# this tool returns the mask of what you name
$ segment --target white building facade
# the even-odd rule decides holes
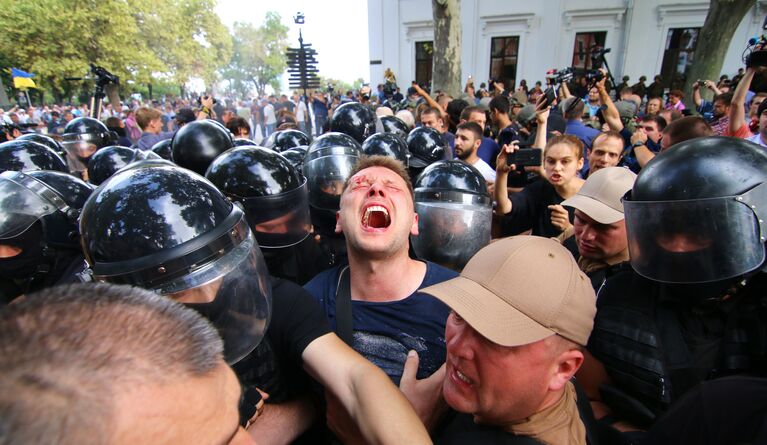
[[[699,29],[703,26],[709,6],[709,1],[681,0],[673,1],[663,0],[460,0],[462,31],[462,83],[471,75],[477,84],[490,78],[503,79],[507,86],[526,78],[529,87],[537,80],[543,80],[547,71],[572,66],[591,69],[589,48],[595,43],[611,50],[605,58],[617,82],[626,74],[634,84],[642,74],[651,82],[656,74],[661,74],[666,82],[683,79],[685,69],[692,62]],[[412,80],[427,82],[431,79],[431,46],[434,39],[431,0],[368,0],[368,11],[371,85],[384,82],[384,69],[392,68],[400,86],[408,86]],[[767,13],[767,0],[758,0],[735,30],[721,30],[733,36],[721,73],[733,76],[742,65],[741,56],[749,38],[762,33],[762,24]]]

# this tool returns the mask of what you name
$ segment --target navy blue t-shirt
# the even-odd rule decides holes
[[[450,310],[444,303],[429,295],[418,291],[404,299],[391,302],[372,302],[352,300],[353,326],[353,348],[367,359],[380,368],[398,385],[400,380],[408,352],[414,350],[418,353],[420,361],[417,379],[427,378],[445,362],[446,351],[445,338],[445,324]],[[346,266],[336,266],[319,274],[303,287],[320,303],[333,329],[336,330],[336,291],[340,272]],[[458,273],[430,262],[426,262],[427,270],[419,289],[456,277]]]

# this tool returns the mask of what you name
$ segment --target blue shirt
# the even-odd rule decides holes
[[[500,150],[499,145],[492,138],[484,137],[477,151],[478,156],[482,159],[492,167],[495,167],[495,163]]]
[[[581,121],[575,120],[568,120],[566,127],[565,134],[577,136],[583,143],[584,147],[583,154],[584,164],[581,172],[586,173],[589,169],[587,149],[591,149],[592,141],[596,136],[600,134],[600,131],[591,127],[584,125]]]
[[[445,336],[445,324],[450,310],[444,303],[429,295],[417,291],[405,299],[388,302],[373,302],[352,300],[353,326],[353,348],[386,373],[395,384],[399,383],[408,352],[413,349],[418,353],[420,361],[417,375],[418,379],[426,378],[438,369],[445,361],[446,353]],[[336,330],[336,294],[340,271],[346,266],[336,266],[319,274],[303,287],[320,303],[333,329]],[[419,289],[456,277],[457,273],[434,263],[426,262],[426,273]]]

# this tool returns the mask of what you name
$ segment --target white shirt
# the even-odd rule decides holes
[[[306,120],[307,107],[305,103],[301,100],[299,99],[296,104],[296,118],[297,122],[305,122]]]
[[[264,106],[263,110],[265,122],[266,125],[276,124],[277,121],[276,118],[273,105],[270,103],[266,103],[268,104]]]
[[[482,175],[486,181],[496,181],[496,171],[488,164],[482,159],[478,158],[472,165],[479,170]]]
[[[758,144],[764,147],[767,147],[767,142],[765,142],[761,137],[761,135],[762,134],[758,133],[746,139],[749,141]]]

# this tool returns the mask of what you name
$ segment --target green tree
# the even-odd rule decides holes
[[[710,0],[709,10],[704,24],[699,33],[693,62],[686,77],[684,91],[692,91],[692,84],[699,79],[718,80],[726,54],[733,36],[733,32],[723,32],[723,30],[735,30],[738,26],[747,12],[754,6],[754,2],[750,0]]]
[[[208,80],[215,79],[216,71],[228,60],[231,49],[231,37],[215,13],[213,0],[172,0],[161,2],[146,0],[39,0],[33,1],[0,0],[0,47],[11,64],[38,75],[35,79],[39,86],[50,88],[57,100],[77,87],[64,81],[64,77],[78,77],[86,74],[90,63],[101,65],[121,78],[125,89],[129,80],[145,84],[157,78],[170,79],[183,84],[193,75]]]
[[[267,86],[271,86],[275,91],[279,90],[280,77],[287,67],[287,60],[286,56],[288,27],[281,22],[281,18],[278,13],[270,11],[266,13],[265,19],[262,25],[257,28],[251,24],[238,22],[233,25],[233,51],[229,65],[223,72],[224,78],[232,81],[236,89],[244,93],[248,89],[246,85],[251,84],[257,90],[258,94],[264,94]]]

